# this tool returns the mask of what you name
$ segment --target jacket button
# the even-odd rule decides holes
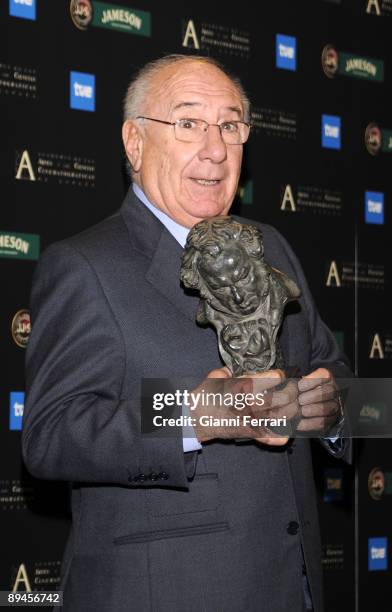
[[[296,521],[290,521],[287,526],[287,533],[291,535],[295,535],[298,533],[299,527],[299,523]]]
[[[158,478],[162,480],[166,480],[170,477],[169,476],[166,472],[162,472],[158,474]]]
[[[149,479],[154,482],[154,481],[158,480],[158,474],[154,472],[153,472],[149,475]]]

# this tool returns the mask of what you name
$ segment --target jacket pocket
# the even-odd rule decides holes
[[[216,511],[219,503],[219,482],[217,473],[198,474],[189,484],[189,490],[183,490],[164,488],[154,488],[147,491],[147,501],[150,516],[155,517],[173,516],[185,514],[191,514]]]
[[[143,529],[114,538],[113,543],[117,545],[146,542],[171,538],[195,536],[205,534],[228,531],[230,527],[220,503],[219,488],[219,481],[216,473],[197,474],[191,483],[188,491],[166,488],[152,488],[146,491],[147,529]]]
[[[124,535],[113,539],[113,543],[116,545],[124,545],[128,544],[150,542],[164,539],[173,538],[194,536],[212,533],[229,531],[229,526],[227,522],[220,522],[222,523],[217,523],[189,526],[187,527],[157,530]]]

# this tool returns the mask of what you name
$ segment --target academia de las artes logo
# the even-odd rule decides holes
[[[392,332],[384,332],[382,333],[373,333],[370,337],[370,342],[369,359],[392,359]]]
[[[384,16],[392,16],[392,0],[365,0],[365,10],[367,14],[377,16],[377,17]]]
[[[371,498],[378,501],[382,498],[385,488],[385,479],[384,472],[378,467],[371,470],[369,474],[368,481],[368,491]]]
[[[61,561],[57,560],[51,561],[33,560],[29,559],[29,561],[20,563],[19,566],[12,567],[12,573],[10,577],[10,582],[12,586],[12,593],[28,593],[42,591],[48,592],[58,590],[61,578],[60,574],[61,570]],[[47,598],[46,601],[54,601],[56,600]],[[33,585],[34,591],[32,590]]]
[[[90,0],[71,0],[70,7],[70,12],[72,20],[75,26],[81,30],[86,30],[92,20],[93,16],[93,8],[92,4]]]
[[[329,44],[323,48],[322,52],[321,61],[323,70],[326,76],[330,78],[334,77],[338,70],[339,64],[339,58],[338,53],[334,46]]]
[[[280,210],[292,213],[298,212],[305,213],[329,214],[334,215],[341,215],[343,199],[342,193],[338,189],[320,187],[313,185],[300,185],[294,186],[289,184],[280,187]]]
[[[234,26],[228,26],[221,23],[201,22],[197,22],[192,18],[184,19],[182,21],[181,46],[195,51],[199,50],[203,51],[207,55],[211,54],[222,53],[247,59],[251,56],[251,35],[249,30],[241,30]]]
[[[22,309],[17,312],[14,316],[12,321],[11,330],[12,336],[14,341],[18,346],[22,348],[26,348],[27,346],[31,331],[31,325],[30,314],[28,310]]]
[[[1,61],[0,64],[0,95],[16,96],[19,98],[29,98],[34,99],[37,97],[38,83],[38,77],[36,68],[22,66]]]
[[[365,132],[365,142],[366,148],[371,155],[376,156],[379,152],[381,148],[382,144],[382,133],[380,129],[376,123],[372,122],[366,127]]]

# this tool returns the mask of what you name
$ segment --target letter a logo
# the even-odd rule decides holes
[[[182,44],[183,47],[186,47],[191,46],[196,49],[200,49],[200,47],[196,32],[196,31],[193,20],[189,20],[186,29],[184,37]],[[189,39],[191,39],[193,43],[192,45],[188,45]]]
[[[36,181],[36,179],[30,158],[29,154],[27,150],[23,151],[18,164],[17,161],[17,171],[15,177],[18,180],[25,180]]]
[[[341,282],[338,271],[337,265],[335,261],[332,261],[329,270],[328,277],[326,282],[326,286],[335,286],[339,287],[341,286]]]
[[[374,14],[374,13],[379,16],[381,15],[381,11],[379,5],[379,0],[368,0],[367,9],[366,7],[366,12],[370,14]],[[372,8],[376,9],[373,12]]]
[[[27,592],[31,592],[32,591],[26,569],[24,564],[22,563],[19,567],[18,571],[12,591],[13,593],[18,592],[19,588],[19,584],[22,583],[24,584],[25,588],[24,590]]]
[[[292,212],[296,212],[296,207],[294,198],[290,184],[288,184],[285,188],[280,209],[283,210],[287,210],[287,206]]]
[[[379,359],[384,359],[384,353],[381,340],[379,335],[377,332],[374,336],[373,341],[371,347],[369,358],[372,359],[378,358]]]

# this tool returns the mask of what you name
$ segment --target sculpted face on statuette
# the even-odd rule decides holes
[[[182,259],[181,279],[185,287],[198,290],[201,297],[196,319],[199,324],[204,325],[210,324],[216,329],[220,353],[225,363],[236,377],[251,372],[266,371],[274,367],[284,367],[283,360],[276,342],[285,304],[300,297],[300,291],[295,283],[285,274],[270,266],[264,259],[264,250],[261,231],[254,226],[242,224],[230,217],[216,217],[201,221],[194,226],[189,233]]]

